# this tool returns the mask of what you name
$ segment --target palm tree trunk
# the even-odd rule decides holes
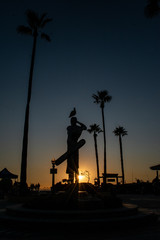
[[[28,143],[28,139],[29,121],[30,103],[31,98],[32,82],[33,73],[35,57],[36,48],[37,38],[37,33],[35,30],[34,36],[32,52],[31,64],[30,69],[29,82],[28,89],[28,93],[26,109],[25,116],[24,128],[23,137],[22,153],[21,162],[21,177],[20,175],[21,188],[24,189],[26,188],[26,182],[27,160],[27,155]]]
[[[94,132],[94,136],[95,150],[96,159],[97,169],[97,176],[98,182],[98,186],[100,186],[100,182],[99,173],[99,165],[98,154],[97,141],[97,136]]]
[[[106,184],[106,176],[107,172],[106,159],[106,138],[105,127],[104,112],[104,107],[100,108],[102,109],[102,115],[103,129],[104,143],[104,172],[103,183],[105,187]]]
[[[121,162],[122,176],[122,182],[124,185],[124,179],[125,181],[124,176],[124,170],[123,157],[122,143],[122,139],[120,134],[119,137],[120,151]]]

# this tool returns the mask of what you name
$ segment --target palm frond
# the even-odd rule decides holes
[[[39,18],[37,13],[31,10],[27,10],[26,13],[27,21],[30,27],[33,29],[37,28],[39,24]]]
[[[98,132],[99,133],[103,132],[103,130],[101,129],[99,129]]]
[[[47,40],[49,42],[51,42],[51,38],[49,37],[50,36],[44,33],[41,33],[41,38]]]
[[[104,91],[99,91],[97,92],[100,99],[104,99],[108,94],[108,91],[106,90],[102,90]]]
[[[144,12],[145,16],[148,18],[152,18],[157,15],[160,14],[160,10],[159,3],[158,5],[159,0],[149,0],[148,3],[149,4],[145,7]]]
[[[52,18],[46,18],[43,22],[42,20],[40,26],[41,28],[45,27],[46,24],[52,21]]]
[[[102,90],[104,91],[97,91],[97,94],[98,95],[94,94],[91,96],[95,99],[94,103],[100,104],[100,107],[103,108],[104,108],[105,101],[106,102],[110,102],[112,99],[113,98],[109,95],[107,90]]]
[[[93,125],[90,125],[90,127],[87,131],[90,133],[98,133],[102,132],[101,127],[100,129],[99,125],[95,124],[91,124]]]
[[[115,135],[116,136],[121,136],[119,135],[123,136],[128,135],[127,132],[124,127],[120,126],[118,128],[117,126],[113,132]]]
[[[99,101],[100,103],[98,95],[94,94],[92,96],[94,99],[95,101],[93,102],[98,104],[99,103]]]
[[[17,27],[17,32],[21,34],[32,35],[32,29],[23,25],[21,25]]]
[[[43,13],[39,19],[39,24],[41,25],[44,20],[44,19],[47,15],[47,13]]]
[[[45,13],[41,15],[41,17],[38,16],[38,14],[31,10],[27,10],[26,13],[27,21],[29,26],[25,27],[27,26],[20,25],[17,29],[17,32],[23,34],[33,35],[36,34],[37,36],[39,29],[39,28],[43,27],[47,24],[46,23],[51,21],[52,19],[49,18],[45,19],[45,18],[47,14]],[[50,36],[44,33],[41,33],[41,38],[42,38],[50,42],[51,40]]]
[[[107,95],[107,96],[104,97],[104,102],[110,102],[112,100],[112,96]]]
[[[87,129],[88,132],[91,133],[94,131],[90,128],[91,129]]]

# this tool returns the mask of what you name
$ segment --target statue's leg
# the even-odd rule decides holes
[[[73,183],[74,181],[74,173],[69,173],[69,179],[70,183]]]
[[[78,200],[78,198],[79,184],[79,173],[78,169],[76,169],[75,174],[75,195]]]
[[[77,150],[74,155],[74,164],[75,178],[75,182],[78,183],[79,183],[79,151]]]
[[[78,169],[75,173],[75,182],[78,183],[79,183],[79,173]]]

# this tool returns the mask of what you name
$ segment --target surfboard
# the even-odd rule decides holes
[[[59,165],[67,159],[69,155],[70,155],[82,147],[86,142],[84,139],[82,139],[78,142],[77,143],[72,150],[66,152],[57,159],[55,161],[55,165],[58,166]]]

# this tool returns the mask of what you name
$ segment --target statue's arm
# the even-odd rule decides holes
[[[87,129],[86,125],[85,125],[82,123],[78,121],[77,122],[81,127],[84,131],[85,130]]]

